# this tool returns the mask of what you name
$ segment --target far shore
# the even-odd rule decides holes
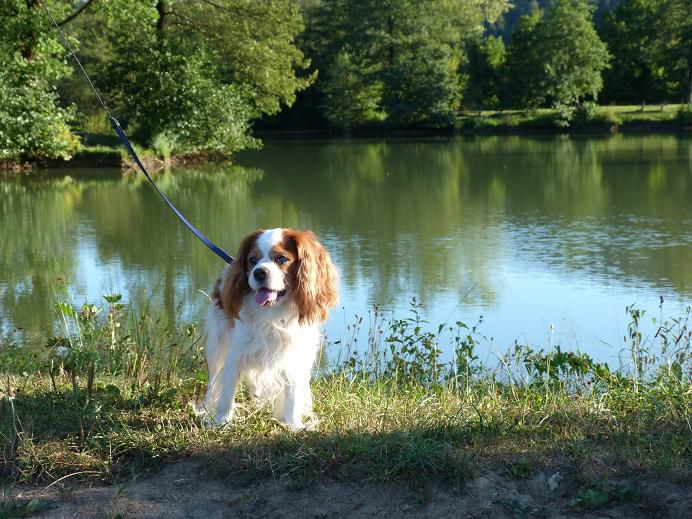
[[[462,111],[452,127],[419,127],[399,128],[374,126],[344,129],[335,129],[324,127],[305,128],[295,127],[286,128],[270,121],[259,122],[254,133],[259,139],[294,139],[356,137],[369,138],[404,138],[433,136],[544,135],[600,135],[646,133],[667,133],[692,134],[692,123],[686,115],[685,104],[599,107],[588,121],[573,121],[567,127],[560,119],[556,111],[551,109],[490,111],[486,110]],[[126,172],[136,170],[136,166],[119,143],[118,138],[102,129],[97,132],[81,132],[82,147],[69,159],[52,158],[39,160],[33,159],[22,161],[0,161],[0,175],[11,175],[42,168],[118,168]],[[140,157],[146,169],[153,172],[183,164],[220,162],[231,158],[217,154],[172,154],[165,157],[150,149],[138,148]]]

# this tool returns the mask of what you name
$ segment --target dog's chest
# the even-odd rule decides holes
[[[259,356],[263,357],[270,353],[273,356],[281,355],[285,350],[290,348],[296,334],[294,328],[282,321],[275,322],[264,322],[254,323],[250,326],[246,325],[242,327],[240,341],[242,344],[242,349],[246,351],[248,355],[255,357]]]

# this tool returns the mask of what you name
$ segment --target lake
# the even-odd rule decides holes
[[[625,307],[634,303],[646,310],[645,333],[656,332],[650,318],[680,317],[692,300],[692,137],[667,135],[616,135],[604,137],[451,137],[402,139],[268,140],[262,150],[241,153],[233,164],[183,168],[155,175],[159,186],[195,226],[233,256],[242,237],[257,227],[292,227],[313,229],[330,251],[342,274],[341,303],[325,326],[329,341],[346,341],[357,315],[364,317],[360,345],[375,304],[386,318],[407,316],[414,297],[433,331],[440,323],[460,320],[472,326],[483,316],[480,331],[486,338],[482,359],[517,342],[541,349],[555,343],[616,364],[629,320]],[[102,302],[102,294],[122,293],[126,300],[145,300],[175,320],[200,320],[208,301],[205,295],[224,264],[177,221],[142,175],[123,175],[119,170],[51,170],[0,181],[0,226],[3,235],[0,256],[0,331],[6,339],[47,336],[59,330],[54,302],[68,300],[77,305]]]

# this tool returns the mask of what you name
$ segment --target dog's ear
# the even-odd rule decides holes
[[[258,230],[244,238],[240,246],[239,250],[235,259],[227,270],[220,296],[220,303],[223,310],[228,317],[232,320],[238,318],[242,305],[243,298],[252,291],[248,283],[247,269],[248,267],[248,257],[255,247],[257,239],[262,231]]]
[[[298,257],[298,263],[294,281],[294,300],[299,312],[299,322],[304,323],[317,323],[326,321],[328,311],[338,302],[338,289],[339,277],[338,272],[327,251],[319,242],[315,234],[310,231],[291,231],[289,236],[295,244]]]

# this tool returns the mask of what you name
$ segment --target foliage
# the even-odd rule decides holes
[[[626,104],[647,102],[651,103],[667,97],[664,71],[660,65],[660,57],[656,55],[655,43],[659,38],[659,22],[663,0],[633,0],[626,2],[619,2],[612,11],[606,14],[599,30],[600,35],[613,57],[613,66],[604,72],[604,88],[602,99],[607,102]]]
[[[565,124],[573,119],[575,110],[586,100],[595,100],[603,85],[601,73],[608,65],[610,57],[606,48],[596,32],[591,19],[592,7],[584,0],[555,0],[544,15],[537,13],[527,18],[517,27],[507,61],[509,70],[515,73],[532,70],[531,77],[522,84],[517,85],[518,91],[514,97],[529,106],[542,106],[547,104],[556,108]]]
[[[302,15],[297,2],[293,0],[272,0],[260,2],[253,0],[224,0],[211,2],[203,0],[193,0],[178,4],[171,2],[167,7],[172,18],[166,29],[182,42],[182,47],[186,49],[199,48],[200,44],[214,57],[214,63],[219,69],[222,82],[238,85],[255,113],[272,115],[280,111],[282,105],[291,106],[295,100],[296,93],[308,87],[314,80],[314,74],[305,74],[304,70],[310,65],[310,61],[296,45],[295,40],[304,28]]]
[[[441,351],[436,334],[430,331],[423,331],[422,326],[428,323],[420,316],[420,306],[414,299],[411,304],[411,316],[400,319],[394,319],[390,325],[390,332],[385,341],[389,347],[389,354],[381,376],[391,378],[399,383],[408,384],[417,380],[427,388],[439,382],[442,372],[440,359]]]
[[[543,65],[538,42],[538,27],[543,15],[542,11],[537,11],[531,14],[521,17],[516,26],[507,49],[507,55],[503,72],[502,95],[505,105],[510,107],[537,108],[542,102],[542,88],[540,71]],[[526,70],[531,70],[532,74],[525,74]]]
[[[691,104],[683,105],[679,108],[677,115],[678,121],[683,125],[688,126],[692,126],[692,102]]]
[[[468,58],[468,65],[462,66],[468,78],[464,90],[464,105],[470,108],[495,109],[500,106],[501,86],[501,73],[506,57],[506,49],[502,39],[494,36],[489,36],[469,43],[467,52]]]
[[[228,154],[258,143],[248,135],[251,121],[262,115],[278,112],[281,103],[292,104],[296,92],[310,84],[312,77],[297,78],[295,70],[309,64],[292,41],[302,28],[302,20],[295,4],[289,1],[251,2],[244,0],[221,0],[212,4],[199,1],[179,3],[160,0],[154,5],[132,0],[119,0],[90,10],[80,23],[79,29],[94,46],[84,50],[88,60],[93,62],[99,86],[114,103],[114,110],[140,143],[151,146],[158,135],[165,134],[173,152],[219,152]],[[104,38],[101,24],[104,19],[111,37]]]
[[[332,126],[345,129],[366,124],[380,123],[386,119],[386,114],[380,107],[383,90],[382,82],[369,82],[361,71],[356,67],[347,51],[342,51],[336,57],[334,62],[327,72],[327,76],[323,82],[322,88],[324,96],[323,109],[324,116]]]
[[[381,121],[393,126],[449,126],[461,100],[462,76],[459,69],[464,54],[463,40],[481,35],[483,22],[496,19],[506,7],[505,0],[489,0],[475,4],[454,0],[438,0],[422,3],[405,0],[389,0],[382,2],[327,0],[305,12],[313,28],[305,35],[305,47],[322,74],[318,86],[324,98],[322,105],[327,119],[335,126],[349,127]]]
[[[231,153],[256,144],[248,133],[253,113],[236,85],[223,83],[212,75],[213,64],[202,54],[183,55],[165,50],[159,51],[153,50],[148,53],[139,53],[138,58],[132,59],[130,52],[108,62],[108,77],[122,73],[129,67],[131,72],[123,82],[118,84],[110,83],[104,90],[115,98],[125,95],[127,100],[121,107],[125,123],[133,127],[133,135],[137,141],[151,146],[160,134],[170,135],[168,139],[173,151],[178,153],[213,152]],[[149,69],[132,67],[133,60],[143,68],[145,61]],[[158,70],[156,74],[151,74],[150,69]]]
[[[171,330],[164,319],[151,317],[146,308],[140,309],[133,305],[124,305],[120,294],[103,295],[107,308],[91,304],[84,304],[79,309],[63,302],[55,304],[62,324],[62,334],[47,339],[44,351],[31,357],[33,364],[20,366],[24,370],[44,369],[49,372],[53,381],[59,373],[67,373],[74,384],[79,377],[92,377],[98,373],[125,377],[135,385],[148,381],[157,385],[161,375],[170,379],[199,369],[202,358],[196,324],[189,324],[178,330]],[[87,389],[90,395],[93,389],[92,383]]]
[[[433,0],[425,3],[408,0],[329,0],[305,2],[294,0],[187,0],[80,2],[72,0],[48,0],[48,5],[66,32],[107,103],[139,145],[154,147],[163,156],[185,153],[227,154],[259,144],[250,134],[254,121],[277,114],[300,100],[293,111],[273,127],[299,122],[302,127],[325,123],[334,128],[385,127],[449,128],[456,124],[459,109],[554,108],[556,115],[549,125],[604,123],[617,126],[617,116],[595,112],[589,102],[648,103],[690,102],[692,92],[692,4],[687,0],[635,0],[623,2],[599,1],[597,12],[588,0],[520,1],[511,6],[507,0]],[[70,127],[110,132],[97,99],[71,61],[37,0],[5,0],[0,9],[0,162],[72,156],[79,144]]]
[[[604,100],[617,103],[690,102],[692,93],[692,5],[688,0],[633,0],[626,2],[620,2],[605,16],[600,32],[613,55],[613,66],[605,75],[606,86],[604,93]]]
[[[55,38],[47,20],[37,3],[23,0],[6,0],[0,7],[0,99],[0,160],[26,160],[57,157],[68,158],[77,149],[78,141],[69,129],[68,121],[74,114],[73,108],[61,106],[54,84],[69,73],[64,48]]]
[[[663,0],[662,11],[657,28],[659,36],[656,43],[666,75],[667,82],[671,92],[680,102],[692,103],[692,3],[688,0]]]

